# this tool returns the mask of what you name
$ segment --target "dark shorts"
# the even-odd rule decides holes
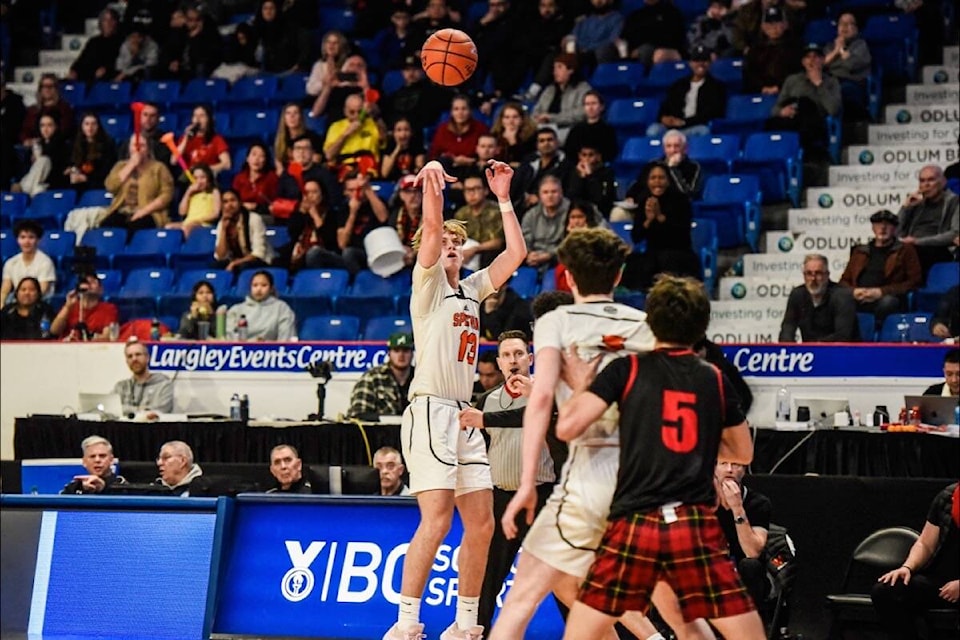
[[[627,611],[648,611],[652,590],[658,581],[665,581],[677,595],[685,620],[724,618],[752,611],[755,607],[743,585],[728,554],[728,545],[712,508],[701,505],[679,505],[675,509],[678,520],[667,525],[660,510],[613,520],[608,525],[596,558],[582,586],[578,599],[592,608],[616,617]]]

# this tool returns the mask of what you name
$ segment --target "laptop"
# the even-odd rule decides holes
[[[920,412],[921,423],[936,426],[954,423],[954,412],[958,402],[958,397],[905,395],[904,399],[905,405],[908,409],[918,405]]]
[[[119,394],[113,393],[90,393],[80,392],[78,402],[79,409],[78,414],[97,414],[101,416],[105,419],[116,419],[123,416],[122,403]]]

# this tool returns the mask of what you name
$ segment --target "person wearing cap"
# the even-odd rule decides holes
[[[401,69],[404,84],[394,91],[385,94],[381,101],[383,107],[385,120],[390,123],[394,123],[401,118],[406,118],[411,122],[414,132],[421,132],[423,128],[434,125],[449,108],[454,93],[452,89],[430,82],[425,76],[419,57],[408,55],[403,61]]]
[[[724,117],[727,98],[725,86],[709,74],[712,57],[712,51],[701,45],[693,48],[690,53],[689,65],[691,70],[691,75],[676,81],[667,90],[666,96],[661,105],[657,122],[650,125],[646,132],[648,137],[660,137],[669,129],[677,129],[688,136],[709,134],[709,121]]]
[[[406,175],[399,179],[396,187],[397,203],[390,215],[389,224],[396,229],[401,242],[405,249],[404,262],[405,267],[412,267],[416,259],[416,252],[413,248],[413,240],[422,220],[422,192],[416,185],[416,175]]]
[[[780,6],[769,6],[764,13],[759,36],[744,54],[743,71],[743,93],[761,93],[765,95],[777,94],[787,77],[801,68],[801,47],[793,32],[789,28],[784,14]]]
[[[731,43],[736,53],[746,55],[752,47],[757,45],[762,39],[764,29],[762,24],[768,20],[770,15],[769,11],[772,7],[777,9],[782,21],[793,31],[799,30],[802,26],[805,16],[805,9],[793,1],[783,2],[779,0],[752,0],[735,9],[731,26]]]
[[[553,71],[553,82],[542,91],[532,111],[532,117],[538,125],[552,124],[556,127],[559,142],[563,144],[571,127],[585,118],[582,107],[584,95],[591,89],[589,84],[577,77],[578,64],[576,55],[571,53],[561,53],[554,58]]]
[[[877,328],[881,326],[888,315],[906,310],[906,298],[908,293],[922,285],[922,272],[919,258],[914,247],[899,240],[896,235],[899,220],[897,215],[888,210],[880,210],[871,215],[870,220],[874,237],[872,242],[853,247],[848,263],[840,280],[840,284],[851,288],[859,312],[875,314]]]
[[[385,415],[401,415],[408,404],[408,390],[413,377],[414,369],[412,362],[414,345],[413,334],[398,332],[391,335],[388,340],[387,362],[381,365],[372,367],[363,374],[354,387],[351,395],[348,416],[356,418],[364,418]]]
[[[2,274],[2,284],[0,284],[0,310],[4,307],[22,278],[29,276],[34,277],[39,281],[42,295],[46,296],[53,295],[56,281],[56,270],[52,259],[46,254],[38,249],[38,243],[44,232],[42,226],[33,220],[25,219],[17,222],[14,228],[14,235],[22,252],[7,260],[3,265]]]

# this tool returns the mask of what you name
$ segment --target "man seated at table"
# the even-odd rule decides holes
[[[932,396],[956,397],[960,396],[960,349],[955,348],[948,351],[945,355],[943,365],[944,382],[932,385],[925,390],[923,395]]]
[[[133,375],[129,378],[118,381],[114,387],[114,392],[120,396],[124,415],[132,419],[136,414],[144,412],[147,419],[154,420],[162,413],[171,413],[173,409],[173,382],[164,374],[154,373],[149,370],[149,355],[146,345],[133,338],[124,346],[124,353],[127,366]]]
[[[809,254],[804,258],[803,267],[804,284],[794,288],[789,295],[779,334],[779,342],[798,342],[796,335],[798,329],[803,342],[860,342],[859,328],[855,302],[851,289],[830,281],[829,263],[825,255]]]
[[[272,449],[270,455],[270,471],[276,482],[276,486],[269,489],[265,493],[280,493],[309,494],[313,493],[312,485],[310,481],[303,473],[302,461],[295,447],[285,444],[279,444]]]
[[[408,404],[408,392],[410,383],[413,378],[414,369],[412,362],[414,344],[412,333],[396,332],[388,338],[388,361],[382,365],[369,368],[357,382],[351,394],[349,416],[364,419],[378,419],[380,415],[401,415]]]
[[[195,463],[192,449],[184,441],[169,441],[162,446],[156,460],[160,476],[153,483],[165,487],[175,495],[182,496],[189,496],[189,484],[196,478],[203,475],[201,467]]]
[[[113,465],[115,460],[111,443],[100,435],[92,435],[81,441],[81,448],[83,453],[82,464],[89,474],[75,476],[73,480],[64,487],[60,494],[80,494],[101,493],[105,489],[115,484],[125,484],[126,480],[122,476],[114,474]]]
[[[380,475],[380,496],[405,496],[410,494],[408,486],[403,483],[402,477],[405,471],[405,466],[402,461],[400,453],[392,447],[383,446],[374,453],[373,465]]]

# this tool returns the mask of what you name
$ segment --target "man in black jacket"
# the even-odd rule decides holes
[[[61,491],[61,495],[78,494],[101,493],[107,488],[115,484],[124,484],[128,482],[121,476],[114,474],[114,457],[112,445],[107,439],[97,435],[93,435],[84,439],[81,444],[83,454],[82,463],[88,474],[75,476]]]
[[[678,80],[669,87],[665,98],[661,105],[658,121],[647,128],[647,137],[660,137],[669,129],[679,129],[688,136],[709,134],[709,122],[714,119],[723,117],[725,113],[727,97],[725,86],[709,74],[712,58],[712,52],[702,45],[696,47],[691,51],[689,65],[692,72],[691,76]]]

